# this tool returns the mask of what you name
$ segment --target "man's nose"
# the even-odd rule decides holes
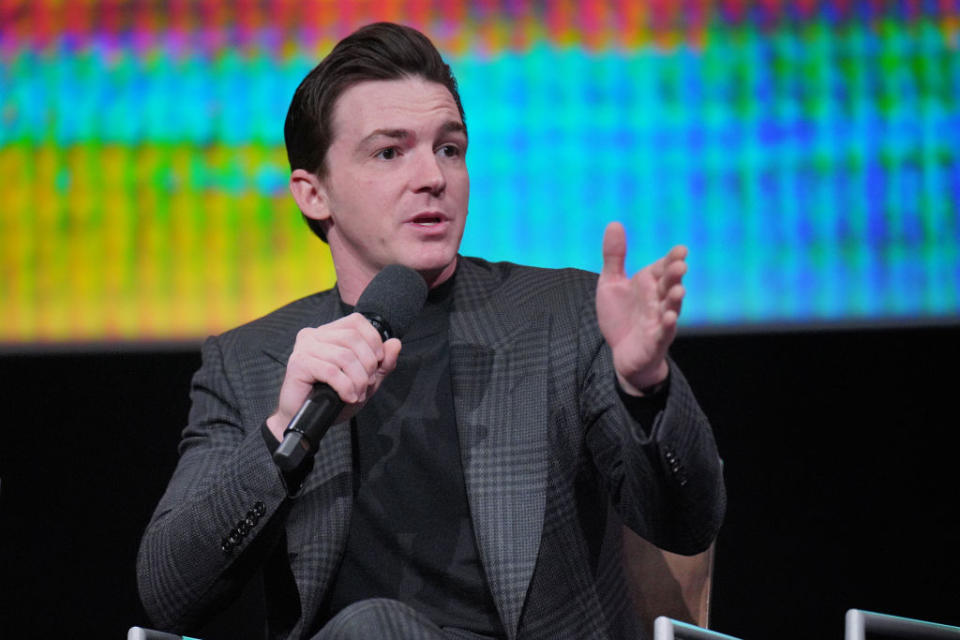
[[[415,191],[420,192],[427,192],[432,195],[437,196],[441,194],[445,188],[446,179],[443,171],[436,154],[432,152],[421,153],[415,166],[415,172],[413,178]]]

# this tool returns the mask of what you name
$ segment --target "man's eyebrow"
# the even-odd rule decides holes
[[[411,132],[404,129],[398,129],[382,128],[375,130],[366,136],[360,141],[360,145],[363,145],[378,137],[385,137],[395,139],[405,139],[411,136]]]
[[[464,124],[459,121],[454,121],[452,120],[445,123],[441,128],[441,134],[454,133],[462,133],[466,136],[466,128]]]
[[[362,139],[357,148],[365,146],[378,137],[384,137],[397,140],[404,140],[413,136],[412,132],[406,129],[396,128],[380,128],[373,131]],[[466,127],[462,122],[451,120],[443,124],[440,128],[440,135],[447,135],[451,133],[461,133],[466,137]]]

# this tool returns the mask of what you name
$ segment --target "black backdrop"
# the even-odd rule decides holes
[[[713,423],[726,467],[730,506],[718,544],[712,627],[745,638],[842,638],[844,610],[855,607],[960,625],[960,497],[957,460],[960,326],[934,328],[842,330],[812,332],[681,336],[672,349]],[[134,560],[139,537],[175,463],[178,433],[186,417],[189,377],[200,362],[196,348],[143,351],[10,354],[0,357],[4,423],[0,460],[0,638],[98,637],[122,639],[128,626],[148,624],[135,593]],[[210,639],[259,637],[248,605],[196,633]]]

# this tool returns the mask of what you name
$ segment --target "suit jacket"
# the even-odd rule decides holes
[[[651,426],[634,423],[618,396],[610,351],[598,331],[594,300],[596,275],[574,270],[547,270],[461,257],[456,277],[449,329],[452,384],[465,483],[479,551],[497,609],[509,638],[636,638],[640,634],[625,591],[619,553],[619,530],[607,509],[612,506],[627,525],[658,546],[681,553],[696,553],[708,547],[718,531],[725,507],[725,492],[712,432],[680,371],[673,363],[666,407]],[[258,320],[206,341],[202,365],[192,381],[192,408],[182,441],[180,461],[144,535],[138,560],[140,592],[145,608],[158,627],[184,631],[218,610],[259,570],[265,582],[269,634],[273,637],[307,638],[324,622],[316,617],[344,549],[353,495],[350,425],[334,425],[323,438],[313,469],[296,495],[290,498],[264,442],[260,427],[273,411],[297,330],[331,321],[340,315],[338,295],[332,290],[301,299]]]

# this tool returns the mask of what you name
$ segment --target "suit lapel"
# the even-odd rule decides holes
[[[292,507],[287,523],[288,556],[300,596],[301,611],[307,616],[313,616],[319,611],[322,598],[339,563],[345,547],[352,501],[352,452],[350,428],[348,422],[333,427],[326,433],[315,459],[314,468],[307,477]],[[293,348],[297,332],[303,327],[316,326],[342,317],[338,296],[331,292],[318,298],[318,304],[309,310],[309,317],[290,318],[284,329],[273,334],[262,345],[263,351],[279,365],[282,374]],[[303,619],[301,623],[310,628],[313,620]]]
[[[454,305],[450,319],[450,337],[452,382],[466,488],[479,550],[496,605],[509,637],[514,638],[538,553],[544,517],[547,468],[546,406],[537,399],[546,397],[549,322],[547,314],[532,318],[524,313],[523,323],[517,322],[512,309],[499,308],[490,294],[497,282],[484,280],[490,275],[465,260],[456,277]]]

